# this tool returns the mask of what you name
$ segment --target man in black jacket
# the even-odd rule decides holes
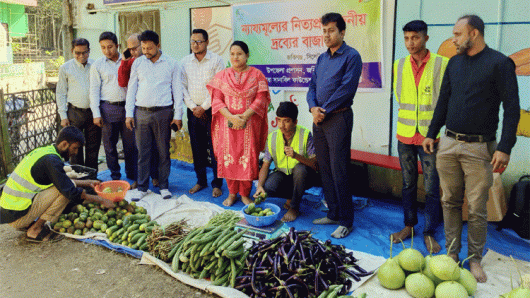
[[[427,153],[434,154],[434,140],[442,127],[446,125],[445,135],[441,138],[437,154],[437,168],[443,193],[442,202],[447,250],[454,239],[455,243],[449,253],[456,261],[461,248],[462,216],[463,195],[465,190],[469,208],[468,227],[468,256],[474,255],[470,260],[470,270],[479,283],[488,280],[480,264],[487,235],[487,209],[486,204],[489,197],[488,193],[493,181],[492,171],[508,166],[511,150],[516,141],[516,131],[520,116],[518,88],[514,62],[503,54],[488,47],[484,39],[484,23],[481,18],[475,15],[466,15],[459,19],[453,29],[453,42],[457,49],[457,55],[450,59],[443,80],[438,101],[427,136],[422,145]],[[504,112],[501,139],[496,143],[496,135],[499,119],[499,107],[502,102]]]

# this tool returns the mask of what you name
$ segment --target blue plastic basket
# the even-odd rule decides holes
[[[242,213],[249,224],[256,227],[261,227],[270,225],[274,223],[278,217],[280,213],[280,207],[274,204],[264,202],[255,206],[264,209],[270,208],[271,210],[274,214],[269,216],[253,216],[245,213],[244,210],[249,207],[248,206],[244,206],[241,210]]]

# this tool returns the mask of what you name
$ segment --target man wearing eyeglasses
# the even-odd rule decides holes
[[[197,184],[188,191],[191,195],[207,187],[206,167],[210,164],[213,170],[213,179],[211,183],[212,189],[212,197],[218,197],[222,195],[221,187],[223,182],[222,178],[217,178],[217,163],[213,153],[211,133],[211,123],[212,119],[211,104],[211,98],[206,88],[206,84],[213,78],[215,74],[225,68],[225,64],[222,58],[216,54],[207,50],[208,42],[208,33],[202,29],[194,29],[191,36],[190,45],[192,53],[181,60],[181,78],[184,102],[187,107],[188,126],[192,150],[194,164],[194,168],[197,178]]]
[[[57,108],[61,121],[61,126],[64,127],[71,125],[80,129],[83,133],[86,141],[84,153],[81,146],[76,155],[72,156],[70,160],[71,164],[77,164],[86,166],[98,170],[98,155],[101,143],[102,133],[101,128],[93,123],[93,116],[90,107],[89,87],[90,79],[90,70],[93,60],[89,59],[90,47],[88,40],[81,38],[77,38],[72,41],[72,51],[74,58],[68,61],[59,68],[59,77],[56,89]]]
[[[129,82],[132,65],[134,63],[135,59],[143,55],[141,44],[138,38],[140,34],[138,33],[132,33],[127,40],[127,48],[125,51],[118,70],[118,83],[120,87],[127,87]],[[158,174],[158,169],[159,159],[157,154],[152,154],[151,160],[150,175],[152,179],[152,183],[154,187],[159,187]],[[153,141],[152,148],[156,148],[156,142]]]

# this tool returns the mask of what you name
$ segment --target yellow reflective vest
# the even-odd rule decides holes
[[[33,178],[31,174],[31,169],[36,162],[42,157],[46,155],[53,154],[61,157],[54,146],[54,145],[38,148],[29,153],[17,166],[13,172],[9,177],[4,187],[0,200],[0,206],[4,209],[20,211],[25,210],[31,206],[34,196],[39,192],[52,186],[54,184],[44,185],[38,184]]]
[[[292,170],[298,162],[295,158],[287,157],[284,152],[285,142],[282,134],[280,130],[277,130],[269,134],[268,139],[268,149],[273,159],[276,169],[288,175],[292,174]],[[295,133],[292,141],[290,145],[293,149],[297,153],[307,157],[307,143],[309,135],[309,130],[302,126],[297,125]]]
[[[393,83],[394,95],[399,104],[399,108],[397,126],[397,134],[404,137],[413,137],[417,131],[423,136],[427,135],[429,125],[432,119],[438,98],[444,73],[448,63],[449,59],[431,52],[430,58],[426,64],[418,86],[416,87],[411,61],[411,55],[395,61],[393,69],[394,73],[394,79]]]

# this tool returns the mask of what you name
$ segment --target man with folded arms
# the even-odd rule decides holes
[[[172,195],[168,188],[169,184],[168,180],[171,166],[170,153],[171,124],[175,124],[179,130],[182,126],[182,100],[172,100],[182,98],[182,94],[180,78],[180,69],[176,60],[160,52],[159,35],[154,31],[146,30],[139,37],[144,55],[136,59],[132,66],[127,92],[126,117],[127,127],[132,130],[134,128],[139,151],[138,168],[138,190],[133,196],[133,200],[141,200],[147,193],[149,179],[151,154],[158,154],[159,160],[159,185],[161,197],[168,200]],[[157,145],[156,149],[152,147],[153,137]]]

